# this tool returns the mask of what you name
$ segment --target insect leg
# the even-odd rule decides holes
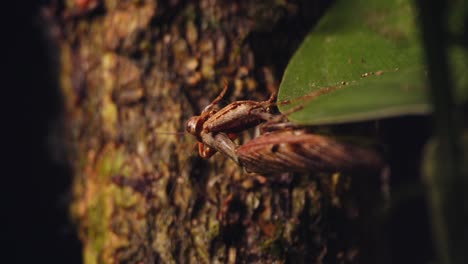
[[[299,129],[300,127],[298,125],[288,121],[276,120],[272,120],[265,123],[260,126],[260,134],[264,134],[268,132],[271,132],[281,130],[286,130]]]
[[[202,112],[205,112],[209,110],[220,101],[221,101],[224,96],[226,93],[228,89],[228,83],[225,79],[224,84],[224,86],[222,91],[221,92],[210,104],[206,106],[204,111]]]
[[[203,133],[201,136],[204,143],[220,152],[228,157],[238,164],[239,164],[238,158],[236,152],[235,154],[236,145],[229,137],[227,134],[223,133],[215,133],[217,134],[209,133]]]
[[[273,92],[270,96],[270,97],[267,101],[268,103],[273,104],[275,102],[277,95],[277,91]]]
[[[260,126],[261,135],[267,132],[278,131],[276,130],[294,129],[298,129],[302,126],[299,126],[291,122],[289,122],[287,117],[288,115],[300,110],[304,107],[300,105],[295,107],[294,107],[284,113],[277,115],[273,115],[271,119],[266,120],[267,122]]]
[[[217,150],[203,143],[199,142],[198,143],[198,148],[199,156],[205,159],[207,159],[214,155],[217,151]]]

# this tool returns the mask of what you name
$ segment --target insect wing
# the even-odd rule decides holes
[[[240,164],[245,167],[247,171],[254,172],[261,174],[277,174],[287,172],[319,172],[352,171],[356,170],[363,171],[371,171],[376,170],[382,167],[382,161],[379,155],[375,152],[371,150],[339,142],[329,137],[304,133],[301,131],[279,131],[260,136],[237,148],[236,152],[238,156]]]

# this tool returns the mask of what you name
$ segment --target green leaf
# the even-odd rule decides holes
[[[283,113],[297,104],[304,106],[301,110],[290,115],[288,119],[300,124],[328,124],[358,121],[410,114],[421,114],[431,112],[431,107],[427,96],[426,74],[414,8],[409,0],[357,1],[339,1],[332,7],[315,28],[305,39],[285,70],[278,97],[279,102],[292,99],[295,103],[279,105]],[[458,51],[457,64],[457,84],[467,84],[466,75],[466,54]],[[466,89],[462,93],[467,94]]]

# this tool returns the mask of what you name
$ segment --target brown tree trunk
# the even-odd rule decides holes
[[[248,174],[230,160],[218,154],[208,160],[199,159],[193,147],[196,141],[189,135],[172,134],[185,130],[185,122],[190,116],[198,114],[220,92],[225,78],[231,85],[226,102],[243,99],[264,100],[276,89],[288,55],[309,27],[300,28],[296,41],[292,41],[280,24],[298,17],[316,14],[316,9],[304,9],[304,3],[289,3],[278,1],[199,1],[74,1],[57,11],[61,60],[61,82],[65,96],[70,138],[73,142],[74,186],[74,200],[71,210],[78,227],[86,263],[254,263],[258,262],[351,263],[358,261],[360,228],[359,196],[350,191],[353,183],[348,175],[315,174],[321,178],[304,175],[285,175],[266,179]],[[267,41],[266,35],[279,42],[293,42],[286,45],[290,50],[283,51]],[[378,181],[367,184],[370,189],[378,190]],[[247,133],[240,138],[240,144],[252,135]]]

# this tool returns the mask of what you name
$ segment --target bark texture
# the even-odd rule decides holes
[[[54,13],[61,58],[61,81],[65,101],[75,176],[73,188],[74,198],[71,210],[84,246],[85,263],[356,263],[365,259],[360,246],[372,244],[372,224],[366,231],[366,213],[360,208],[371,208],[380,187],[377,180],[365,181],[366,175],[355,175],[358,181],[346,174],[281,175],[269,178],[248,174],[228,159],[218,154],[208,160],[200,160],[193,148],[195,141],[191,136],[170,133],[184,131],[187,118],[198,113],[220,92],[225,78],[231,86],[226,102],[244,99],[264,100],[276,89],[285,63],[306,28],[293,28],[296,17],[316,15],[318,5],[302,2],[258,1],[125,1],[71,0],[60,6],[50,7]],[[253,136],[246,132],[239,140],[240,145]],[[297,29],[296,40],[287,35]]]

